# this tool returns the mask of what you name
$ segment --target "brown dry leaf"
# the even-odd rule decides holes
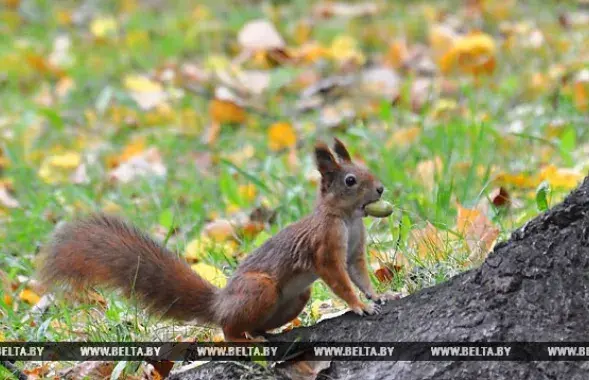
[[[276,122],[269,127],[268,134],[268,140],[269,148],[274,151],[278,151],[283,149],[292,148],[296,145],[297,137],[294,129],[290,122]]]
[[[106,379],[110,378],[112,372],[115,366],[114,362],[96,361],[87,361],[76,364],[73,368],[68,370],[67,375],[68,378],[77,379],[82,379],[86,378],[91,379]]]
[[[379,282],[384,283],[388,283],[392,281],[394,277],[394,273],[393,272],[389,267],[385,266],[382,266],[375,271],[375,275]]]
[[[162,380],[167,378],[171,371],[175,363],[176,362],[166,360],[162,361],[151,361],[150,363],[153,367],[153,371],[151,374],[150,380]]]
[[[443,259],[446,257],[447,249],[440,231],[432,224],[428,221],[425,228],[421,229],[415,229],[411,231],[409,239],[409,245],[413,248],[420,259],[426,261],[438,261]]]
[[[499,230],[480,210],[474,209],[467,209],[458,204],[458,213],[456,227],[457,231],[464,236],[467,245],[470,253],[468,259],[472,263],[477,264],[481,262],[485,259],[488,252],[490,251],[499,235]]]
[[[294,380],[315,380],[320,372],[330,367],[332,361],[317,361],[315,360],[309,361],[298,358],[294,361],[288,361],[281,363],[277,366],[280,372],[284,374],[288,378]]]
[[[16,208],[20,207],[20,204],[16,198],[15,198],[11,188],[10,188],[8,183],[0,181],[0,207],[9,208]]]
[[[246,23],[239,32],[237,38],[238,42],[243,49],[251,51],[268,51],[276,49],[283,49],[287,46],[284,40],[270,21],[263,19],[258,19]]]
[[[165,177],[167,173],[167,169],[163,162],[161,154],[157,148],[152,147],[138,154],[132,156],[127,160],[123,162],[109,173],[109,177],[114,180],[123,183],[128,183],[139,178],[150,177]]]
[[[43,365],[35,367],[31,369],[24,369],[23,372],[27,375],[29,380],[40,379],[44,379],[49,372],[50,370],[49,363],[48,363],[43,364]]]
[[[509,206],[511,202],[510,193],[502,186],[495,189],[490,193],[489,197],[492,204],[497,207]]]

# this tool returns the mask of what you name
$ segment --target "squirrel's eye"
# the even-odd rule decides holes
[[[349,187],[350,187],[354,186],[357,182],[356,177],[352,174],[347,174],[345,178],[345,184]]]

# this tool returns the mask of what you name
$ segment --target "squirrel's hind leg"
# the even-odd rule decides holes
[[[264,323],[256,333],[263,336],[266,331],[278,328],[295,319],[302,311],[310,298],[311,290],[309,287],[299,295],[287,300],[281,300],[272,316]]]
[[[245,336],[246,331],[248,333],[260,330],[260,326],[274,313],[278,306],[279,294],[276,282],[272,277],[265,273],[253,272],[248,272],[234,278],[227,287],[223,289],[220,295],[220,301],[217,306],[218,308],[219,321],[222,327],[226,341],[252,341]]]

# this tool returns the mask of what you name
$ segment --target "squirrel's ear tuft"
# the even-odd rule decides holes
[[[334,150],[337,155],[342,161],[350,163],[352,161],[349,153],[347,149],[341,140],[334,138]]]
[[[315,145],[315,157],[318,170],[323,175],[337,171],[339,169],[339,165],[331,152],[329,148],[325,143],[320,142]]]

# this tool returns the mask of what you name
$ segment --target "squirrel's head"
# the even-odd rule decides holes
[[[366,168],[353,162],[349,153],[345,146],[339,139],[335,138],[333,149],[335,156],[327,145],[323,143],[317,143],[315,147],[315,156],[317,167],[321,175],[321,183],[320,192],[321,202],[331,208],[352,216],[366,216],[364,208],[367,204],[379,201],[384,190],[382,183]]]

